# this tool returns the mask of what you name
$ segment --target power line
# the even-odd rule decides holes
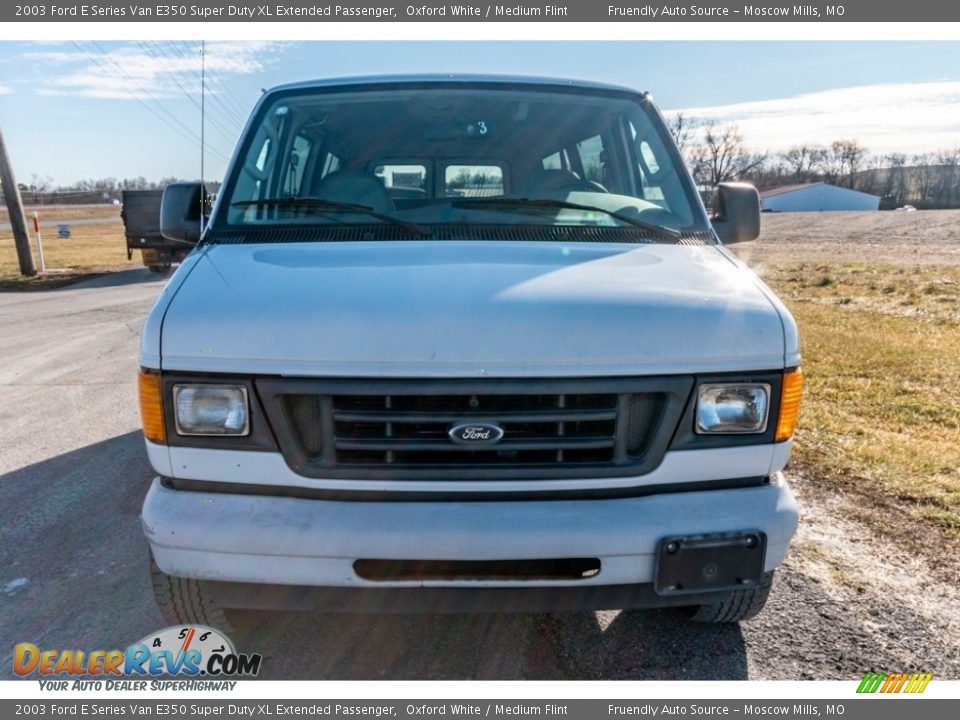
[[[183,94],[199,111],[203,110],[193,94],[186,89],[176,76],[176,70],[167,63],[167,57],[159,52],[159,48],[156,53],[147,43],[143,42],[140,45],[150,56],[159,62],[165,71],[169,74],[170,78]],[[228,142],[235,143],[236,139],[239,134],[239,127],[234,130],[227,128],[216,119],[211,117],[210,122]]]
[[[191,137],[173,124],[149,105],[138,95],[134,94],[133,97],[145,108],[176,132],[189,141],[195,142],[197,137]],[[89,62],[105,71],[106,67],[96,58],[85,49],[77,42],[73,40],[72,44],[87,58]]]
[[[221,109],[225,115],[229,113],[225,104],[221,100],[216,93],[210,92],[210,97]],[[243,125],[243,121],[234,120],[234,122],[237,127],[237,134],[238,134]],[[210,91],[210,85],[205,79],[204,86],[207,91]],[[209,79],[209,69],[207,72],[207,80]]]
[[[208,67],[207,72],[207,78],[208,84],[213,86],[218,91],[212,95],[225,111],[233,117],[241,127],[246,123],[248,111],[239,107],[239,103],[233,96],[228,84],[223,81],[216,72]]]
[[[246,119],[239,113],[226,104],[225,100],[228,96],[223,94],[223,100],[212,82],[211,71],[209,67],[205,67],[205,79],[202,83],[201,94],[203,98],[208,98],[217,109],[213,108],[210,103],[206,103],[205,117],[209,119],[211,125],[234,146],[241,133]],[[168,57],[174,64],[179,57],[181,69],[184,63],[188,65],[192,62],[193,47],[187,46],[186,53],[173,43],[168,40],[165,44],[178,58],[174,58],[165,51],[157,48],[165,61]],[[209,51],[204,48],[203,65],[207,65],[206,61]],[[195,100],[190,96],[195,106],[199,107]],[[230,123],[229,127],[224,126],[223,121]],[[220,89],[230,91],[221,85]]]
[[[223,96],[225,100],[232,105],[231,112],[242,128],[245,123],[250,110],[242,105],[231,88],[229,83],[225,83],[220,77],[215,68],[207,67],[207,77]],[[185,57],[184,52],[175,43],[170,42],[171,47],[183,57]],[[185,47],[187,55],[193,52],[189,44],[185,43],[181,43]],[[206,52],[210,53],[209,48]]]
[[[178,125],[185,131],[199,141],[197,134],[187,126],[171,111],[167,108],[136,78],[130,76],[118,62],[112,58],[108,52],[97,41],[90,41],[90,44],[99,51],[106,61],[110,63],[117,70],[120,78],[134,85],[136,90],[143,94],[147,100],[153,102],[159,110],[165,114],[170,120]]]
[[[99,51],[106,61],[116,68],[116,73],[109,72],[104,62],[100,61],[96,56],[89,53],[77,42],[72,42],[85,56],[108,74],[130,84],[137,92],[133,93],[134,98],[153,114],[183,137],[196,145],[200,143],[199,135],[187,126],[169,109],[135,78],[129,76],[119,63],[111,57],[107,51],[95,41],[91,41],[91,45]],[[216,148],[211,148],[212,152],[225,162],[229,162],[227,156]],[[152,107],[148,101],[153,103]]]
[[[162,62],[169,72],[184,75],[186,71],[182,66],[179,69],[175,70],[165,63],[168,58],[172,63],[176,63],[178,59],[183,63],[189,63],[193,60],[185,54],[170,41],[163,43],[177,55],[176,59],[161,48],[159,43],[153,43],[154,47],[159,54]],[[238,132],[243,125],[244,118],[217,98],[216,101],[223,111],[224,119],[235,125]],[[209,81],[211,71],[209,67],[205,70]],[[211,84],[208,82],[206,87],[210,88]],[[193,81],[192,76],[189,81]]]

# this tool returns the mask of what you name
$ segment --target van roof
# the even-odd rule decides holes
[[[346,85],[372,85],[422,83],[477,83],[542,85],[607,90],[645,95],[650,93],[627,87],[591,81],[550,77],[522,76],[487,74],[432,73],[430,74],[400,74],[338,77],[302,81],[280,85],[270,88],[268,92],[341,86]]]

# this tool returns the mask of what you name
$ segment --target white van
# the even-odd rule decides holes
[[[168,620],[226,627],[232,608],[276,608],[339,612],[483,612],[686,606],[697,620],[740,621],[761,610],[797,525],[797,506],[780,471],[788,460],[801,392],[799,343],[795,321],[769,288],[723,245],[759,235],[758,193],[749,185],[722,184],[710,218],[649,94],[607,85],[562,80],[443,75],[329,80],[283,86],[265,93],[252,114],[209,218],[201,216],[200,185],[171,185],[163,198],[161,232],[172,241],[198,243],[152,308],[142,334],[140,398],[148,454],[157,474],[143,506],[142,523],[151,548],[156,597]]]

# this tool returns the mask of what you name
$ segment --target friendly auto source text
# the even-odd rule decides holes
[[[787,705],[770,705],[750,704],[736,705],[728,703],[712,704],[692,703],[688,705],[657,705],[648,703],[643,705],[621,705],[609,704],[608,709],[609,716],[639,716],[648,717],[689,715],[694,716],[729,716],[734,714],[744,716],[789,715],[802,716],[820,716],[819,707],[810,703]],[[829,705],[828,714],[832,714],[829,708],[836,708],[836,714],[843,714],[844,710],[842,705]]]
[[[608,5],[607,12],[609,17],[631,17],[653,19],[660,17],[728,17],[734,19],[756,17],[793,17],[816,18],[824,16],[842,16],[845,11],[843,5],[830,5],[823,8],[811,5],[788,5],[776,7],[745,5],[741,8],[720,7],[691,4],[692,5],[662,5],[626,6]]]

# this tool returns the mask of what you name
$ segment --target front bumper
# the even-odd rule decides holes
[[[781,563],[797,526],[798,510],[791,491],[778,472],[770,484],[751,488],[681,492],[640,497],[596,500],[455,501],[436,502],[354,502],[172,490],[155,478],[143,506],[142,523],[158,568],[168,575],[214,581],[220,586],[234,583],[344,589],[472,588],[565,589],[599,592],[605,588],[646,586],[654,580],[657,541],[665,537],[756,530],[768,536],[764,569],[770,571]],[[506,560],[586,557],[600,559],[601,571],[592,577],[570,580],[365,580],[353,570],[357,559],[428,560]],[[246,607],[259,605],[247,595]]]

